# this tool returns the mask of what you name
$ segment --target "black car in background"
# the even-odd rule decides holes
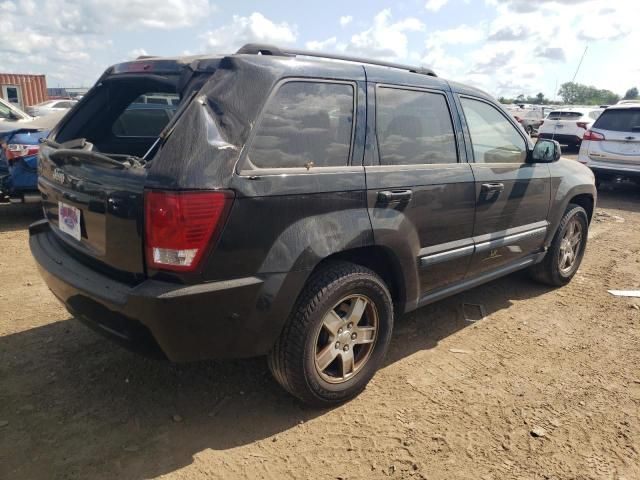
[[[49,287],[75,317],[119,342],[178,361],[266,355],[276,381],[297,397],[313,405],[335,405],[360,393],[382,363],[392,334],[394,317],[520,269],[529,268],[535,278],[557,287],[570,281],[580,264],[596,199],[593,174],[578,162],[561,159],[558,143],[549,140],[533,143],[494,99],[477,89],[441,79],[428,69],[249,44],[233,55],[176,58],[147,58],[112,66],[52,133],[40,150],[39,183],[45,218],[30,227],[30,248]],[[122,119],[136,99],[172,95],[180,98],[174,115],[160,119],[158,113],[133,123]]]

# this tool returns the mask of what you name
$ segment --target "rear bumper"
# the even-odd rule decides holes
[[[539,133],[538,138],[548,139],[552,139],[557,141],[562,144],[577,144],[582,141],[582,137],[575,135],[561,134]]]
[[[291,290],[301,279],[295,275],[275,274],[259,277],[250,277],[188,286],[153,280],[147,280],[135,286],[116,281],[88,267],[71,256],[57,239],[45,220],[30,225],[30,247],[41,274],[50,289],[73,315],[96,330],[134,350],[152,354],[161,353],[172,361],[189,361],[206,359],[250,357],[267,353],[277,337],[297,294]]]
[[[640,166],[636,167],[612,163],[602,162],[597,162],[589,159],[586,164],[594,173],[597,176],[601,178],[612,177],[622,177],[635,179],[640,178]]]

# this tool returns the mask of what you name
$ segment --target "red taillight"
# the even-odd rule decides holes
[[[519,116],[514,116],[515,120],[520,123],[522,122],[522,118],[518,117]]]
[[[602,134],[591,130],[587,130],[584,134],[583,136],[583,140],[598,141],[600,141],[605,140],[605,136]]]
[[[544,121],[541,121],[539,125],[539,127],[543,125],[544,123]]]
[[[145,246],[147,266],[151,268],[188,272],[196,270],[213,239],[219,235],[233,200],[233,193],[226,191],[197,191],[177,192],[149,190],[145,192],[144,202],[145,214]]]
[[[578,122],[576,123],[579,128],[582,128],[586,130],[588,129],[588,123],[586,122]]]
[[[8,144],[5,149],[5,153],[6,157],[9,161],[37,154],[39,150],[39,145]]]

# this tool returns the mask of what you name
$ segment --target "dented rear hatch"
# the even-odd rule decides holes
[[[148,170],[146,166],[148,156],[152,154],[160,134],[175,115],[180,103],[179,86],[185,65],[175,62],[145,60],[112,67],[52,133],[40,149],[38,186],[42,196],[44,212],[55,234],[64,247],[78,259],[125,281],[135,283],[144,278],[143,221],[143,193]]]

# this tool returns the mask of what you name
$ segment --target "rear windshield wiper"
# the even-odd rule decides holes
[[[88,143],[85,138],[72,139],[66,142],[60,143],[54,141],[47,138],[43,138],[39,142],[46,144],[46,145],[56,149],[80,149],[84,148]]]
[[[126,163],[120,162],[102,154],[90,151],[65,148],[60,148],[50,154],[49,157],[55,163],[59,165],[66,163],[67,160],[71,159],[75,159],[97,164],[107,164],[115,168],[122,169],[130,167],[131,165]]]
[[[142,165],[146,162],[138,157],[130,155],[114,154],[111,157],[100,153],[92,151],[93,145],[84,138],[73,139],[66,142],[61,143],[45,138],[41,142],[57,150],[50,154],[49,158],[58,164],[63,163],[65,159],[72,157],[94,163],[106,163],[119,169]],[[110,157],[122,158],[120,161]]]

